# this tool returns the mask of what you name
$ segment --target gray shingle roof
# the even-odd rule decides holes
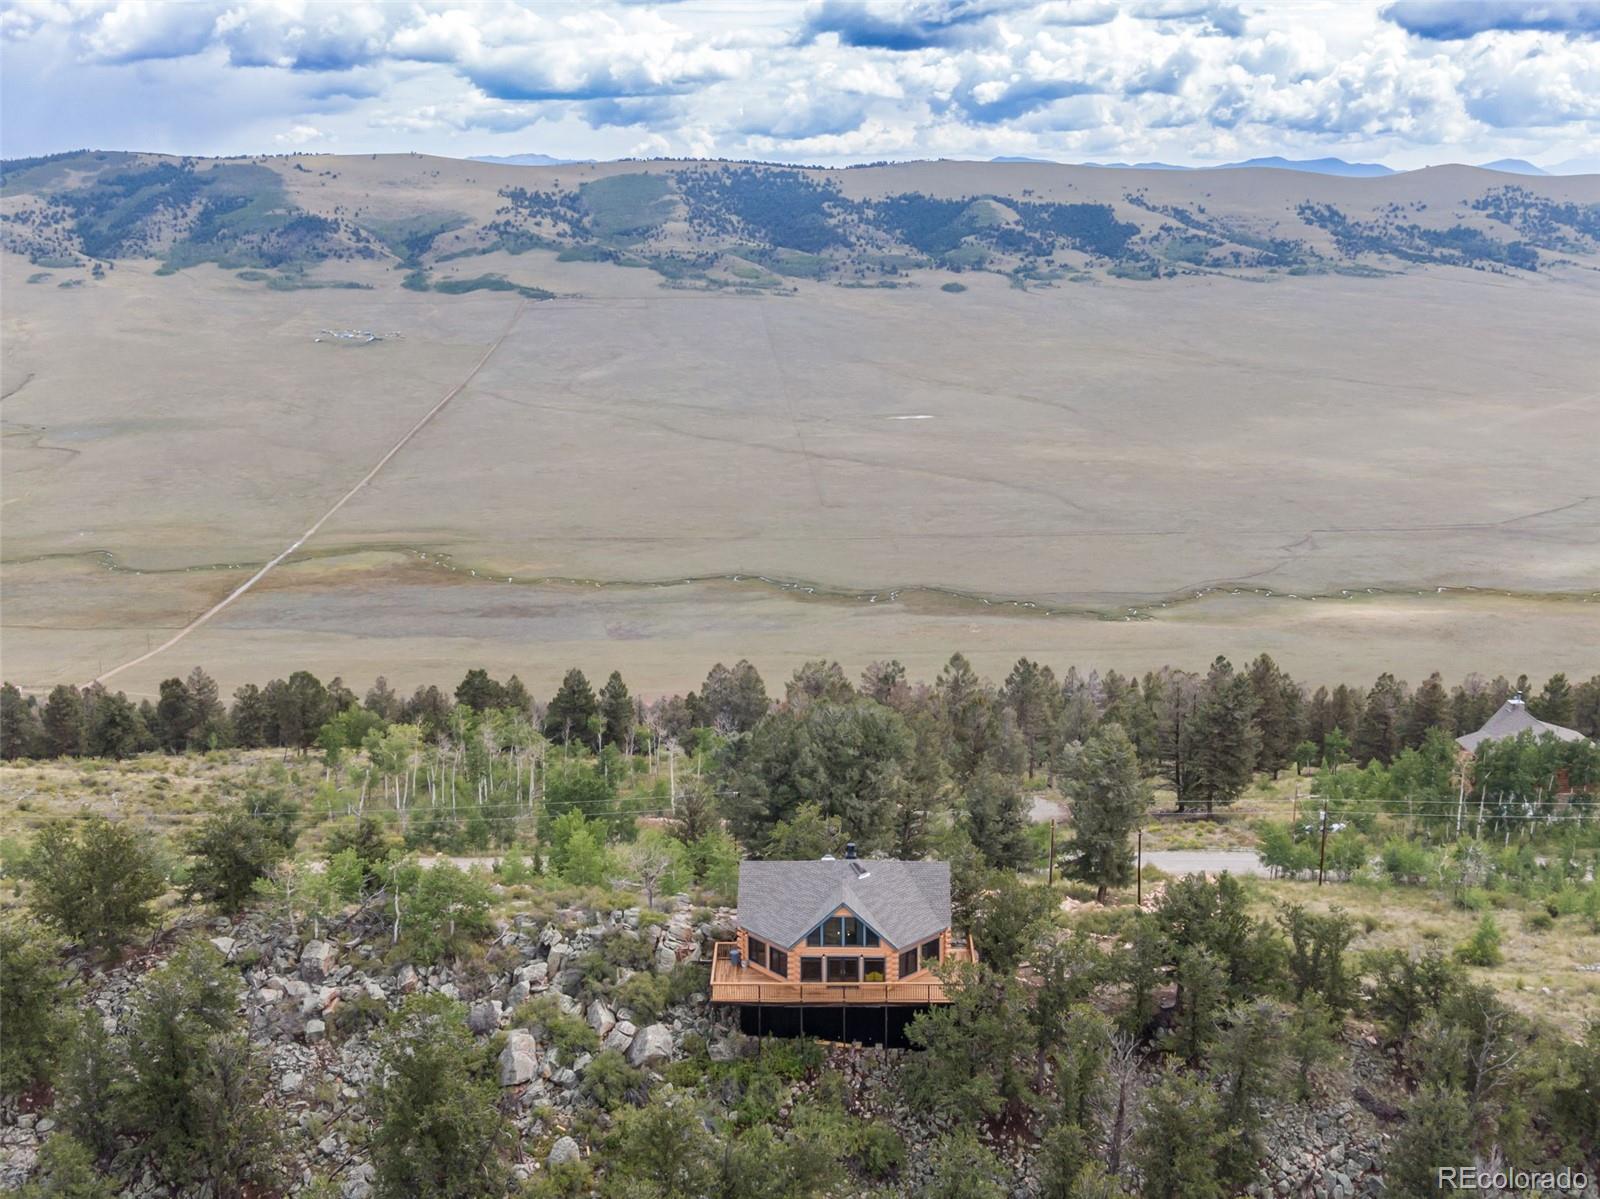
[[[820,921],[841,906],[847,907],[895,948],[908,947],[940,933],[951,924],[949,863],[917,861],[842,860],[742,861],[739,868],[738,924],[755,936],[787,948],[801,941]]]
[[[1536,737],[1550,734],[1563,741],[1587,740],[1579,731],[1541,721],[1530,713],[1521,699],[1512,697],[1478,730],[1457,738],[1458,745],[1469,752],[1474,752],[1481,742],[1513,737],[1524,732],[1530,732]]]

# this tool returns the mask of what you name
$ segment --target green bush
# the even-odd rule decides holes
[[[250,899],[257,880],[264,879],[273,866],[287,855],[294,839],[293,826],[277,829],[244,802],[211,814],[184,842],[192,858],[184,888],[190,898],[208,902],[227,913],[239,912]]]
[[[856,1130],[853,1158],[862,1172],[875,1181],[880,1182],[898,1173],[906,1161],[907,1153],[904,1141],[894,1127],[883,1121],[861,1123]]]
[[[59,947],[34,931],[8,921],[0,925],[0,1052],[0,1091],[11,1094],[39,1081],[47,1081],[67,1030],[66,1017],[70,1007],[70,994],[66,989],[69,974],[59,966]]]
[[[615,990],[614,997],[618,1006],[625,1007],[637,1018],[636,1023],[648,1024],[656,1021],[668,1006],[670,983],[667,976],[657,975],[641,971],[633,974]]]
[[[527,1028],[542,1036],[570,1059],[584,1053],[593,1053],[599,1046],[598,1036],[585,1020],[577,1015],[564,1012],[558,1007],[554,998],[547,994],[531,999],[516,1010],[512,1018],[512,1025]]]
[[[28,857],[26,873],[33,885],[28,901],[36,916],[68,937],[84,943],[106,955],[122,947],[136,931],[150,927],[156,919],[151,904],[165,889],[165,881],[149,839],[120,824],[95,815],[75,829],[65,820],[52,821],[41,830]]]
[[[17,1199],[114,1199],[121,1187],[96,1171],[92,1153],[84,1144],[66,1133],[56,1132],[41,1145],[33,1178],[20,1189]]]
[[[614,1110],[626,1102],[640,1103],[647,1097],[648,1085],[643,1073],[628,1064],[623,1054],[617,1050],[605,1050],[594,1057],[584,1074],[583,1091],[599,1106],[607,1110]]]
[[[1504,957],[1500,947],[1501,933],[1492,915],[1484,914],[1470,939],[1457,947],[1455,954],[1457,960],[1469,965],[1484,967],[1492,967],[1501,963]]]
[[[1382,854],[1383,868],[1386,875],[1393,882],[1404,884],[1418,884],[1426,881],[1436,867],[1434,857],[1422,846],[1406,841],[1392,840],[1385,846]]]
[[[209,1187],[213,1193],[235,1195],[252,1190],[272,1191],[279,1181],[279,1147],[272,1109],[264,1104],[264,1070],[238,1022],[239,978],[206,942],[189,942],[144,980],[124,1047],[123,1079],[115,1086],[115,1112],[121,1127],[135,1138],[139,1154],[182,1191]]]
[[[496,1106],[500,1094],[494,1080],[480,1071],[481,1062],[460,1005],[436,994],[411,996],[378,1039],[380,1065],[366,1103],[375,1125],[371,1136],[372,1158],[376,1166],[375,1192],[379,1199],[443,1199],[504,1193],[510,1176],[501,1152],[510,1142],[509,1128]]]
[[[489,881],[477,871],[464,871],[444,860],[425,870],[410,865],[397,870],[395,885],[401,897],[401,933],[403,950],[417,963],[432,963],[460,952],[468,945],[486,936],[493,929],[489,913],[494,895]]]

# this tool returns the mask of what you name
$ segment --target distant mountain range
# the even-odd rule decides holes
[[[1160,162],[1084,162],[1071,165],[1106,168],[1183,171],[1200,170],[1255,169],[1285,170],[1340,177],[1371,178],[1402,173],[1381,163],[1354,163],[1334,157],[1305,160],[1294,160],[1275,155],[1207,167],[1191,167]],[[1548,171],[1523,159],[1507,158],[1479,164],[1481,169],[1522,175],[1541,176],[1570,173],[1590,173],[1582,170],[1564,171]],[[999,156],[990,160],[999,163],[1048,163],[1054,160],[1022,156]]]
[[[483,155],[477,156],[469,156],[468,161],[491,163],[501,165],[528,166],[550,166],[569,165],[582,162],[592,162],[592,159],[577,159],[559,158],[537,153],[526,153],[504,156]]]
[[[564,163],[533,154],[467,161],[416,156],[296,155],[222,160],[83,150],[0,163],[0,246],[50,271],[123,258],[159,259],[163,274],[210,262],[279,288],[327,285],[305,273],[320,262],[388,263],[411,289],[524,290],[501,274],[510,258],[536,250],[564,259],[652,269],[677,288],[781,289],[800,279],[895,288],[917,269],[1003,274],[1025,286],[1110,276],[1143,281],[1188,274],[1379,274],[1432,265],[1521,273],[1600,264],[1600,176],[1548,177],[1463,169],[1397,174],[1378,164],[1258,159],[1203,171],[1170,168],[1142,175],[1062,164],[1046,171],[1001,163],[942,161],[806,170],[769,164],[686,161]],[[475,257],[485,260],[480,276],[460,274]],[[1498,171],[1531,170],[1526,163],[1501,163]]]

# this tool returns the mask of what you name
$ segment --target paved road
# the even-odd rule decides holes
[[[1266,876],[1268,872],[1253,851],[1201,851],[1149,850],[1144,853],[1144,862],[1173,875],[1232,873],[1236,875]],[[1030,795],[1030,818],[1037,823],[1044,823],[1053,819],[1064,820],[1068,817],[1064,805],[1041,794]]]
[[[1254,851],[1202,851],[1148,850],[1142,856],[1147,865],[1156,866],[1168,874],[1183,875],[1203,873],[1217,874],[1225,871],[1237,875],[1252,875],[1265,876],[1268,872]]]

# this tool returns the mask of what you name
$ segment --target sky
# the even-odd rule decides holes
[[[1036,157],[1061,161],[1154,161],[1200,166],[1265,155],[1383,162],[1397,168],[1520,157],[1550,169],[1600,171],[1600,0],[1305,0],[1264,4],[1179,0],[693,0],[673,3],[453,0],[383,3],[366,0],[0,0],[0,154],[11,158],[86,147],[218,156],[293,151],[348,153],[408,151],[455,156],[536,152],[563,158],[716,157],[827,164],[920,158]]]

